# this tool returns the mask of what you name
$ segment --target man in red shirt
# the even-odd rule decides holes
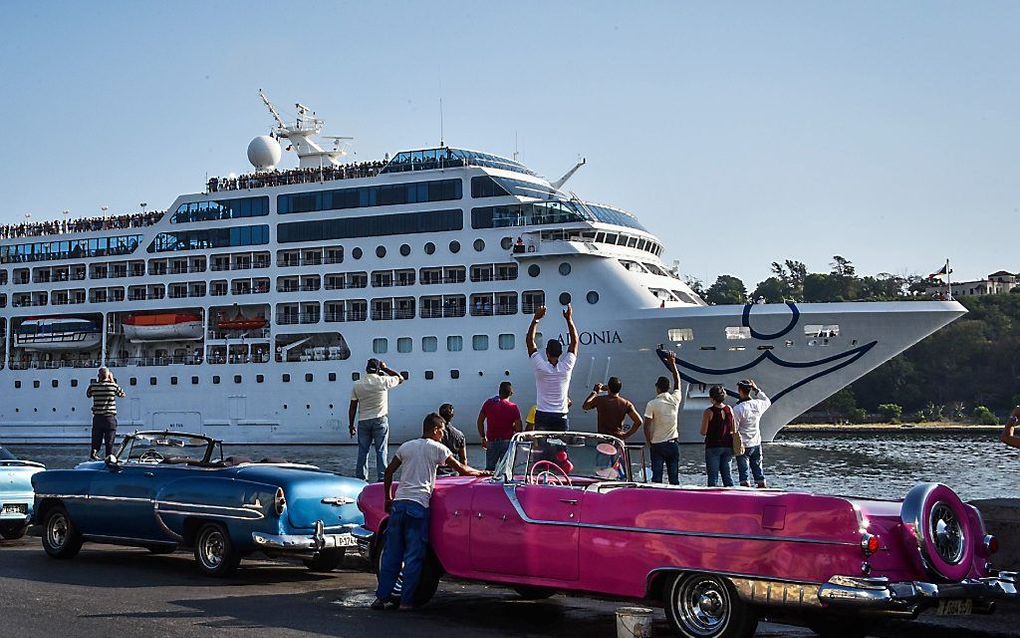
[[[522,431],[523,427],[521,416],[518,406],[509,400],[513,393],[512,385],[508,380],[500,383],[498,396],[490,398],[484,402],[477,418],[477,425],[482,447],[486,450],[486,469],[490,471],[495,470],[496,465],[508,449],[510,440],[515,433]],[[486,431],[486,422],[488,427]]]

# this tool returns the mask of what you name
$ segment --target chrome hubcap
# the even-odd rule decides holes
[[[958,564],[962,559],[964,551],[964,536],[962,526],[952,509],[944,503],[938,503],[932,508],[929,526],[931,537],[937,553],[941,559],[951,564]]]
[[[678,587],[675,598],[676,614],[679,621],[688,632],[700,636],[714,636],[724,630],[728,623],[730,614],[730,603],[729,592],[723,583],[711,577],[687,577]]]
[[[225,541],[222,533],[218,530],[214,530],[208,532],[204,535],[200,550],[200,555],[205,566],[211,569],[216,569],[222,564],[225,551]]]
[[[48,540],[51,546],[57,549],[62,548],[68,538],[69,532],[68,522],[65,516],[61,514],[56,514],[50,517],[47,532]]]

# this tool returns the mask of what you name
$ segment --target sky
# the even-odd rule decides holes
[[[1016,228],[1020,210],[1020,3],[900,2],[382,2],[8,2],[0,3],[0,118],[8,144],[0,175],[0,223],[88,215],[168,206],[178,194],[202,191],[206,176],[248,171],[248,140],[269,131],[273,122],[256,94],[262,87],[289,120],[299,100],[327,120],[325,135],[354,135],[354,159],[363,160],[439,143],[441,118],[447,144],[519,157],[536,172],[555,180],[582,156],[588,161],[566,186],[583,198],[631,210],[667,246],[662,259],[709,283],[719,274],[735,274],[753,288],[775,260],[799,259],[815,271],[827,271],[833,254],[850,258],[861,273],[929,274],[951,258],[956,279],[976,278],[997,270],[1020,271]]]

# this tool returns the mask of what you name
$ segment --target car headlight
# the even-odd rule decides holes
[[[286,499],[285,494],[282,488],[278,488],[274,500],[274,510],[277,516],[282,515],[286,507]]]

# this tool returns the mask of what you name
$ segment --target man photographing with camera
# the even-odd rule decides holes
[[[581,407],[586,411],[596,409],[597,421],[597,432],[613,436],[626,440],[642,427],[642,420],[633,403],[620,395],[622,388],[622,381],[616,376],[609,378],[608,383],[604,385],[600,383],[596,383]],[[624,430],[623,424],[626,417],[630,418],[632,422],[631,428]],[[604,395],[599,394],[604,391],[608,393]]]
[[[92,399],[92,406],[93,420],[91,438],[91,459],[98,460],[100,447],[105,443],[105,452],[107,457],[113,454],[113,447],[116,435],[117,421],[116,415],[117,411],[116,398],[124,398],[126,394],[116,381],[111,371],[105,367],[101,367],[98,372],[97,379],[91,380],[85,396]]]

